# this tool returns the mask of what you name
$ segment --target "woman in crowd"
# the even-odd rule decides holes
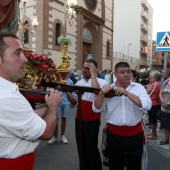
[[[163,128],[164,134],[164,138],[161,142],[160,140],[160,145],[169,144],[169,140],[170,126],[170,80],[166,80],[163,85],[159,95],[160,96],[161,106],[161,127]]]
[[[105,79],[108,85],[112,84],[111,83],[111,77],[110,70],[106,69],[108,70],[106,70]]]
[[[161,89],[161,85],[160,83],[161,77],[161,73],[157,71],[152,71],[149,75],[149,79],[150,83],[147,85],[146,89],[151,99],[152,103],[152,108],[148,111],[149,121],[151,125],[151,130],[152,130],[151,134],[147,135],[147,138],[150,139],[156,139],[157,137],[156,129],[157,127],[157,112],[160,107],[160,102],[159,93]]]

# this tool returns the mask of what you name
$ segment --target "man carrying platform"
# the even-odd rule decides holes
[[[37,139],[44,140],[50,140],[53,134],[56,124],[57,119],[56,114],[58,108],[62,100],[61,93],[60,94],[55,91],[50,91],[50,94],[45,96],[46,105],[34,111],[29,103],[25,98],[19,91],[18,87],[16,83],[19,79],[23,78],[25,75],[24,67],[28,60],[24,55],[22,47],[20,42],[17,36],[11,33],[6,33],[0,32],[0,97],[0,170],[34,170],[34,160],[35,154],[34,149],[38,146],[39,142]]]
[[[102,170],[102,165],[100,155],[98,148],[98,137],[100,124],[100,120],[101,114],[97,114],[92,111],[92,102],[96,94],[87,92],[84,92],[81,97],[81,100],[79,104],[83,107],[82,108],[81,110],[77,109],[76,120],[75,118],[76,139],[77,145],[80,163],[80,169],[83,170]],[[94,59],[90,58],[85,61],[82,68],[83,79],[82,79],[75,84],[75,85],[80,86],[84,86],[96,88],[101,88],[104,84],[108,83],[104,80],[97,77],[97,63]],[[67,92],[68,98],[72,104],[72,105],[76,105],[78,101],[78,96],[76,95],[77,94],[73,95],[71,93]],[[82,117],[80,117],[80,114],[82,114]],[[81,125],[80,123],[81,120]]]

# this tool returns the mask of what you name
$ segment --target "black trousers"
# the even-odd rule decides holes
[[[82,164],[83,170],[102,170],[102,166],[99,149],[98,148],[98,138],[100,123],[100,119],[95,121],[82,121],[82,127],[80,127],[79,128],[79,123],[77,119],[76,118],[75,125],[76,139],[78,151],[79,156],[79,160],[80,160]],[[80,135],[80,128],[81,128],[82,133]]]
[[[112,133],[107,129],[106,131],[107,137],[107,149],[106,151],[108,155],[109,159],[109,170],[124,170],[124,166],[126,162],[127,170],[141,170],[141,162],[142,158],[143,144],[142,133],[140,133],[134,136],[128,137],[126,137],[118,136]]]

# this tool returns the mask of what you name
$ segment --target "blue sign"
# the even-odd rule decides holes
[[[156,48],[156,51],[170,51],[170,32],[157,32]]]

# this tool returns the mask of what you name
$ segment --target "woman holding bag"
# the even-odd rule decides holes
[[[156,129],[157,127],[157,112],[160,107],[160,104],[159,93],[161,89],[161,85],[160,83],[161,77],[161,73],[157,71],[152,71],[149,76],[149,80],[150,82],[146,89],[149,95],[152,102],[152,108],[148,111],[149,121],[151,125],[151,130],[152,130],[151,134],[147,135],[147,139],[151,139],[155,140],[157,137]]]

